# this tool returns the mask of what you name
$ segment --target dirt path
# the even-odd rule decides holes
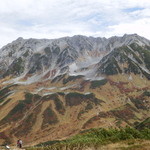
[[[0,150],[27,150],[23,148],[21,149],[14,146],[10,146],[10,149],[6,149],[4,146],[0,146]]]

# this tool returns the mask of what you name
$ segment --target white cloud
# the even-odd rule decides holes
[[[105,36],[108,37],[109,37],[116,34],[117,35],[123,35],[125,33],[129,34],[136,33],[140,35],[141,36],[148,37],[146,38],[150,39],[150,29],[149,31],[150,23],[150,19],[141,19],[134,22],[128,23],[121,23],[117,25],[111,26],[108,27],[110,31],[105,33]]]
[[[150,1],[148,0],[92,0],[82,0],[78,1],[74,0],[1,0],[0,11],[0,47],[15,39],[19,37],[30,38],[30,37],[37,38],[56,38],[64,36],[71,36],[77,34],[81,34],[89,36],[105,36],[107,37],[115,35],[121,35],[125,33],[137,33],[150,39],[148,26],[150,25]]]

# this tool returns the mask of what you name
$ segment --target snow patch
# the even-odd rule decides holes
[[[48,93],[44,93],[43,96],[54,94],[54,92],[46,92]]]
[[[88,92],[84,93],[84,95],[88,95],[92,93],[91,92]]]
[[[131,80],[133,79],[131,74],[128,79]]]
[[[70,65],[69,66],[69,74],[74,74],[75,72],[78,68],[78,67],[75,62]]]
[[[38,93],[43,91],[44,90],[52,90],[57,88],[55,87],[48,88],[44,87],[41,87],[37,89],[33,92],[37,94]]]
[[[150,74],[150,72],[144,65],[140,65],[140,69],[141,68],[146,72],[149,74]]]
[[[75,87],[78,85],[76,84],[72,84],[74,85],[70,85],[65,87],[61,87],[60,90],[65,90],[70,88]]]

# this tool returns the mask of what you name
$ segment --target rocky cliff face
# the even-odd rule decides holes
[[[50,40],[46,39],[27,39],[19,38],[1,49],[0,62],[0,130],[0,142],[14,142],[16,138],[22,138],[26,143],[33,144],[49,140],[64,138],[86,129],[94,127],[108,127],[112,126],[116,127],[128,125],[134,126],[136,122],[141,121],[148,116],[150,105],[150,49],[150,41],[135,34],[131,35],[124,35],[123,37],[99,38],[80,36],[76,36]]]
[[[55,40],[48,40],[44,39],[40,40],[34,39],[30,39],[26,40],[22,38],[19,38],[15,41],[5,46],[1,50],[0,63],[0,67],[1,77],[11,76],[21,76],[23,77],[29,75],[31,76],[38,73],[43,76],[49,72],[52,72],[50,79],[62,74],[70,72],[72,73],[79,70],[79,69],[83,69],[97,63],[105,65],[103,61],[108,64],[115,61],[113,58],[118,59],[125,59],[123,60],[115,60],[118,61],[126,61],[126,59],[130,59],[132,63],[134,60],[141,64],[140,60],[146,61],[145,63],[150,63],[145,60],[148,59],[146,54],[149,53],[149,48],[150,42],[147,40],[137,35],[125,35],[122,37],[113,37],[108,39],[102,38],[97,38],[81,36],[68,37]],[[108,59],[108,63],[104,60],[105,59]],[[100,67],[99,70],[103,70],[103,68]],[[104,58],[102,58],[106,55],[108,55]],[[140,55],[140,58],[137,57]],[[93,78],[93,75],[90,77]],[[140,53],[144,52],[144,54]]]

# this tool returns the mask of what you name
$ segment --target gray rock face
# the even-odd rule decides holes
[[[97,73],[99,74],[112,75],[120,73],[124,73],[131,74],[129,73],[139,74],[143,75],[149,79],[150,79],[150,47],[148,46],[140,46],[136,43],[132,43],[132,44],[125,46],[120,47],[113,50],[106,56],[97,64],[98,68]]]
[[[146,39],[135,34],[131,35],[125,35],[122,37],[117,37],[115,36],[107,39],[105,38],[99,38],[89,37],[78,35],[71,37],[66,37],[58,39],[27,39],[19,38],[16,40],[0,49],[1,54],[0,57],[0,77],[2,78],[10,75],[14,77],[39,74],[43,76],[48,72],[52,72],[52,75],[48,78],[53,78],[61,74],[67,73],[75,75],[84,75],[90,78],[103,74],[107,75],[119,73],[127,73],[132,72],[137,73],[141,73],[145,72],[149,74],[150,68],[149,69],[150,64],[149,63],[150,41]],[[129,68],[125,68],[119,67],[125,62],[129,63]]]

